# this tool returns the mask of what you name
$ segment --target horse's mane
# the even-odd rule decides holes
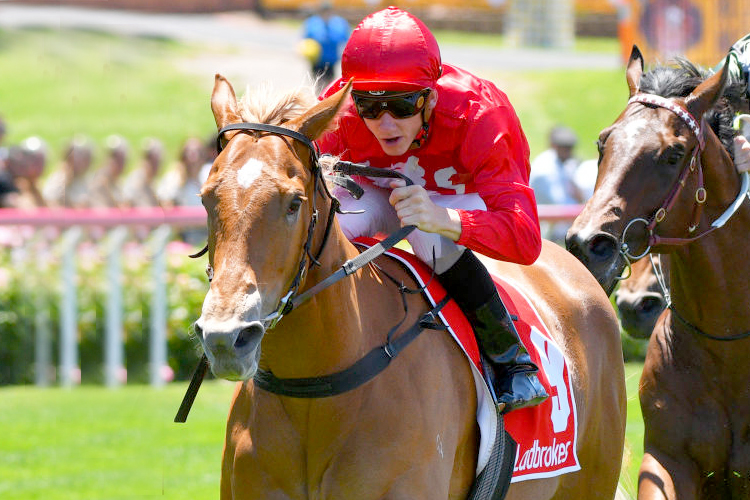
[[[274,89],[267,83],[251,90],[249,87],[239,103],[241,117],[243,121],[276,125],[282,125],[288,121],[301,115],[317,102],[316,96],[311,86],[302,85],[292,91],[280,92]]]
[[[667,97],[686,97],[701,83],[714,73],[710,70],[704,69],[683,58],[677,58],[673,65],[658,65],[642,75],[640,86],[640,91]],[[705,119],[733,159],[733,152],[732,141],[737,132],[731,127],[735,113],[748,109],[748,102],[744,94],[744,83],[730,77],[720,99],[712,109],[705,114]]]

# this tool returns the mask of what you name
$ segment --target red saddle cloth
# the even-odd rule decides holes
[[[518,444],[512,482],[555,476],[580,470],[575,444],[578,430],[575,401],[571,386],[568,364],[560,348],[552,338],[533,305],[519,288],[509,281],[493,276],[499,293],[510,314],[518,317],[515,326],[523,343],[536,365],[540,368],[538,376],[550,397],[539,405],[510,412],[504,415],[505,428]],[[485,467],[492,448],[497,420],[489,390],[481,374],[480,356],[476,340],[469,322],[455,302],[450,300],[440,313],[451,333],[471,362],[478,393],[477,418],[481,433],[477,474]],[[412,272],[421,285],[429,283],[426,294],[434,305],[445,297],[445,289],[435,279],[431,279],[431,269],[409,252],[393,247],[386,254],[399,261]],[[359,238],[354,242],[369,247],[379,241],[372,238]]]

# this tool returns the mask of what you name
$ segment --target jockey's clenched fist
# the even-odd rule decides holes
[[[414,225],[419,229],[426,232],[439,234],[455,241],[459,239],[461,232],[461,224],[460,217],[457,211],[436,205],[430,198],[427,191],[422,186],[416,185],[406,186],[405,180],[392,180],[389,185],[393,189],[388,200],[395,210],[402,226]]]

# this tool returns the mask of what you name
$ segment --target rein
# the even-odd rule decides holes
[[[324,181],[317,147],[309,138],[298,132],[275,125],[242,122],[228,125],[220,129],[217,136],[217,149],[220,153],[223,148],[222,140],[225,133],[230,131],[251,132],[262,132],[292,138],[304,144],[310,152],[310,162],[314,183],[312,200],[313,208],[301,259],[295,276],[287,292],[281,299],[277,308],[263,319],[267,330],[272,329],[284,316],[319,292],[367,265],[403,239],[417,227],[412,225],[403,227],[383,240],[345,263],[336,272],[302,293],[298,292],[308,268],[319,264],[317,260],[326,246],[335,215],[340,210],[338,200],[332,195]],[[391,340],[394,329],[388,335],[386,344],[373,350],[349,368],[335,374],[322,377],[294,379],[278,379],[272,373],[259,370],[254,378],[259,387],[278,394],[300,397],[321,397],[330,396],[353,389],[369,380],[385,369],[393,358],[426,328],[441,328],[435,316],[449,300],[447,298],[421,317],[419,321],[396,340]],[[331,201],[323,242],[314,257],[310,253],[318,212],[315,199],[320,186]],[[193,376],[174,421],[184,423],[208,367],[208,361],[204,352]],[[409,185],[414,184],[409,178],[398,172],[373,168],[350,162],[338,161],[333,168],[335,174],[401,178]],[[206,270],[210,282],[213,275],[213,269],[209,263]],[[191,256],[199,257],[208,251],[207,247]]]

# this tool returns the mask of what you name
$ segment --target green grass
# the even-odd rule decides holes
[[[625,363],[625,370],[627,393],[627,416],[626,439],[623,462],[623,468],[620,481],[621,486],[630,497],[635,498],[637,493],[637,480],[641,459],[643,455],[643,439],[644,427],[638,397],[638,385],[643,367],[643,363]]]
[[[0,498],[7,500],[103,500],[153,498],[177,499],[194,498],[217,498],[225,422],[234,384],[212,381],[204,384],[186,424],[176,424],[172,421],[187,384],[173,384],[160,391],[146,386],[130,386],[115,390],[85,385],[71,390],[56,388],[7,387],[0,389],[0,427],[4,428],[0,442]]]
[[[176,62],[190,53],[187,47],[167,40],[117,37],[101,33],[36,29],[0,31],[0,107],[8,127],[7,143],[11,144],[31,135],[37,135],[47,141],[52,158],[59,160],[60,153],[72,136],[83,133],[100,146],[109,134],[120,134],[128,139],[134,151],[139,151],[143,139],[151,136],[163,139],[167,153],[176,152],[186,138],[194,135],[205,137],[213,128],[213,118],[210,111],[208,91],[213,82],[213,75],[206,75],[205,82],[176,70]]]
[[[186,388],[186,383],[176,383],[159,390],[144,386],[131,385],[115,390],[92,386],[82,386],[69,390],[57,388],[10,387],[0,388],[0,428],[4,429],[0,443],[0,497],[4,500],[104,500],[154,498],[176,499],[217,497],[225,424],[234,384],[212,380],[203,384],[186,424],[174,424],[172,420]],[[642,450],[642,425],[636,391],[642,365],[630,363],[626,365],[628,395],[628,415],[624,471],[620,482],[624,490],[633,499]]]

